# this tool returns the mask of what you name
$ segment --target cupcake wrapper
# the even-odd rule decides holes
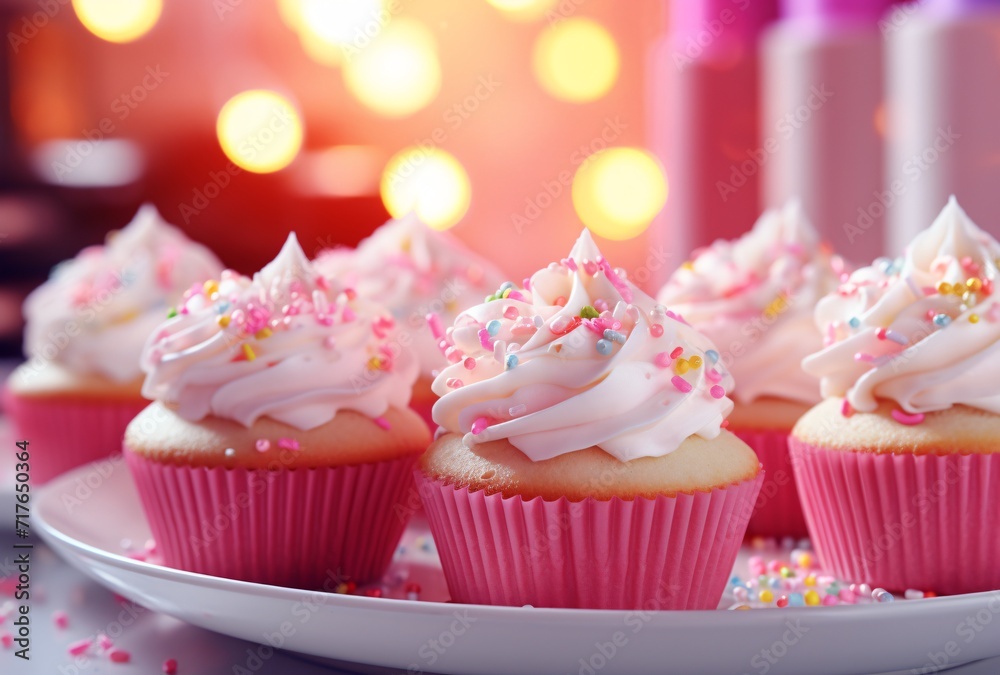
[[[803,538],[809,535],[801,505],[788,447],[788,431],[741,429],[728,429],[753,448],[768,476],[763,484],[747,530],[747,536]]]
[[[880,586],[892,591],[915,589],[945,594],[1000,590],[1000,454],[877,454],[869,452],[833,450],[807,444],[793,438],[789,443],[806,517],[817,552],[825,569],[843,579]]]
[[[121,450],[123,436],[128,423],[150,403],[146,400],[104,401],[81,399],[22,397],[5,390],[3,395],[4,407],[12,420],[18,440],[28,440],[31,454],[31,483],[40,485],[74,468],[118,454]]]
[[[349,466],[271,471],[175,466],[152,461],[126,450],[125,454],[164,564],[193,572],[259,583],[304,588],[318,588],[349,581],[361,584],[380,579],[387,569],[416,501],[412,479],[416,456]]]
[[[753,479],[722,488],[671,497],[573,501],[563,498],[553,501],[508,497],[455,487],[417,472],[417,479],[453,602],[519,606],[615,609],[715,609],[719,603],[740,546],[751,510],[763,480],[763,472]]]

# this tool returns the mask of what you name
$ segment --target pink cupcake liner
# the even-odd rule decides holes
[[[803,538],[809,535],[802,508],[788,447],[788,431],[744,429],[736,429],[729,427],[731,431],[754,450],[768,476],[761,488],[747,531],[748,536]]]
[[[180,569],[220,577],[289,587],[320,588],[350,581],[361,584],[380,579],[386,571],[412,510],[413,487],[412,472],[418,457],[413,455],[393,460],[327,468],[260,470],[174,466],[149,460],[126,449],[125,455],[164,564]]]
[[[432,479],[417,471],[417,480],[453,602],[518,606],[619,609],[715,609],[719,603],[741,543],[751,508],[763,480],[763,472],[753,479],[721,488],[670,497],[571,501],[566,498],[551,501],[489,495]]]
[[[791,439],[790,445],[806,518],[818,554],[825,569],[841,578],[895,591],[914,589],[950,594],[1000,590],[1000,454],[878,454],[869,452],[832,450]]]
[[[3,395],[4,408],[11,418],[17,440],[28,440],[31,460],[31,483],[40,485],[74,468],[121,453],[123,435],[128,423],[150,403],[143,399],[108,401],[82,398],[78,399],[33,397],[20,396],[5,389]]]

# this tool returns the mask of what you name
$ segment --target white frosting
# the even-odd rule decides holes
[[[227,270],[216,286],[188,295],[179,315],[165,322],[152,336],[142,359],[147,375],[142,394],[176,406],[180,415],[194,422],[210,415],[230,419],[249,427],[263,415],[303,430],[315,428],[333,419],[338,411],[347,408],[377,419],[391,407],[407,407],[418,367],[410,352],[400,349],[394,323],[387,310],[317,273],[292,233],[276,258],[251,279]]]
[[[804,369],[820,378],[824,396],[845,397],[854,410],[875,411],[878,399],[894,400],[907,414],[945,410],[958,403],[1000,415],[1000,304],[994,298],[1000,243],[976,226],[952,198],[932,226],[916,237],[901,260],[878,259],[873,266],[856,271],[840,289],[823,300],[816,309],[816,322],[827,335],[829,346],[804,361]],[[966,284],[972,279],[983,288],[965,296],[939,291],[939,283]]]
[[[535,462],[596,445],[622,461],[671,453],[691,434],[713,439],[734,404],[724,395],[733,385],[728,373],[712,367],[717,357],[709,340],[688,325],[666,315],[664,309],[611,268],[585,229],[568,258],[532,275],[528,289],[509,288],[505,297],[478,305],[462,313],[448,331],[450,365],[434,380],[433,390],[441,396],[433,410],[433,420],[448,431],[465,434],[466,445],[506,439]],[[680,360],[690,358],[700,362],[685,369]],[[668,355],[678,349],[684,350],[673,358]]]
[[[693,254],[692,259],[675,272],[658,295],[658,300],[709,337],[718,347],[737,384],[733,397],[744,405],[762,397],[774,397],[810,404],[818,403],[821,398],[816,380],[801,369],[801,360],[822,347],[822,336],[815,326],[813,314],[817,301],[836,287],[844,262],[833,256],[803,215],[797,202],[780,209],[765,212],[748,233],[733,241],[721,240]]]
[[[219,274],[223,266],[207,248],[191,241],[180,231],[162,220],[154,206],[147,204],[142,207],[129,225],[109,237],[106,245],[86,248],[73,259],[62,263],[54,269],[51,278],[28,296],[24,308],[26,318],[25,351],[32,360],[50,361],[78,374],[95,374],[120,382],[135,380],[141,376],[140,354],[148,336],[189,287]]]
[[[426,314],[437,313],[445,325],[451,324],[461,309],[480,302],[503,282],[504,278],[494,265],[471,252],[451,234],[430,229],[413,214],[385,223],[354,250],[338,249],[322,253],[316,261],[317,268],[326,275],[356,289],[360,295],[373,299],[391,310],[401,330],[407,332],[424,376],[429,377],[446,365],[436,339],[427,326]]]

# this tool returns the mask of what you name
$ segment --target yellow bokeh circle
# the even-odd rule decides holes
[[[606,94],[614,85],[619,74],[620,60],[617,44],[609,32],[597,22],[584,18],[574,18],[559,22],[545,29],[538,38],[534,46],[533,65],[535,76],[546,91],[560,99],[573,102],[584,102],[596,100]]]
[[[574,176],[572,187],[572,200],[579,218],[594,233],[606,239],[623,240],[634,238],[646,229],[665,204],[668,193],[668,185],[661,163],[649,152],[637,148],[619,147],[598,151],[582,164]]]
[[[86,28],[96,36],[108,41],[118,43],[125,43],[135,40],[149,32],[156,24],[162,12],[163,4],[162,0],[72,0],[72,4],[77,17]]]
[[[399,152],[390,159],[383,172],[380,187],[381,196],[388,211],[395,218],[414,212],[421,220],[434,229],[445,230],[458,223],[468,210],[471,199],[471,186],[468,175],[459,161],[451,154],[438,148],[409,147]]]
[[[544,14],[555,6],[558,0],[487,0],[489,4],[502,11],[507,17],[521,21],[531,21],[541,18]]]
[[[347,89],[363,104],[380,115],[391,118],[408,116],[427,106],[438,94],[441,84],[441,71],[435,39],[431,31],[418,21],[404,17],[396,17],[382,28],[368,43],[362,40],[348,48],[343,71]]]
[[[240,93],[227,101],[220,111],[217,120],[217,135],[223,151],[236,165],[254,173],[270,173],[284,168],[292,162],[301,149],[303,138],[303,125],[298,111],[288,99],[274,91],[264,90],[251,90]]]

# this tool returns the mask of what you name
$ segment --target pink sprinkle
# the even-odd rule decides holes
[[[596,274],[599,268],[597,264],[593,261],[587,260],[583,260],[583,268],[586,274],[592,276]]]
[[[919,424],[924,421],[925,415],[921,413],[908,414],[903,411],[895,408],[891,413],[892,417],[901,424],[908,425],[914,425]]]
[[[102,633],[97,636],[97,641],[100,648],[104,650],[108,650],[113,647],[113,643],[111,639],[105,634]]]
[[[436,313],[430,313],[426,315],[427,323],[435,339],[440,339],[445,336],[445,332],[440,315]]]
[[[692,389],[692,385],[679,375],[676,375],[670,380],[674,387],[683,393],[689,393]]]
[[[560,262],[570,270],[575,272],[578,268],[576,262],[571,258],[565,258]]]
[[[295,451],[299,450],[300,446],[298,441],[294,439],[290,438],[280,438],[278,441],[278,447],[283,449]]]
[[[516,319],[519,315],[517,308],[513,306],[509,306],[504,309],[503,315],[506,319],[511,320]]]
[[[881,340],[885,340],[886,338],[886,328],[882,327],[876,330],[876,335],[877,339]]]
[[[852,407],[847,399],[844,399],[841,406],[841,414],[845,417],[849,417],[853,412]]]
[[[683,353],[683,348],[678,346],[670,353],[671,358],[676,359],[682,355]]]
[[[174,659],[167,659],[162,666],[162,671],[167,675],[175,675],[177,671],[177,661]]]
[[[341,318],[343,322],[350,322],[356,320],[356,314],[352,308],[345,306],[342,313]]]
[[[722,375],[714,368],[710,368],[706,370],[706,376],[710,381],[714,382],[718,382],[722,380]]]
[[[9,633],[5,632],[0,635],[0,643],[4,648],[9,649],[13,646],[14,642],[13,636]]]
[[[129,663],[131,656],[129,652],[121,649],[114,649],[109,652],[108,656],[111,661],[115,663]]]
[[[508,299],[513,300],[521,301],[525,301],[525,296],[521,292],[516,290],[512,290],[508,295]]]
[[[491,336],[486,328],[483,328],[478,331],[478,335],[481,345],[485,349],[492,349],[491,341]]]
[[[488,419],[484,416],[479,416],[472,424],[471,430],[474,435],[478,435],[484,431],[488,426]]]
[[[655,355],[654,360],[655,365],[661,368],[665,368],[671,366],[672,360],[669,353],[665,352],[661,352]]]
[[[854,592],[847,588],[841,588],[838,594],[839,601],[849,604],[856,604],[856,600]]]
[[[444,354],[447,360],[451,363],[457,363],[463,361],[464,357],[463,353],[455,347],[453,346],[447,348]]]
[[[391,429],[391,423],[383,417],[379,417],[373,419],[374,423],[382,429],[387,431]]]
[[[871,354],[859,352],[854,355],[855,361],[860,362],[871,362],[875,359]]]
[[[837,597],[833,595],[826,595],[823,599],[822,604],[825,606],[833,606],[839,604],[839,601]]]
[[[654,338],[658,338],[662,336],[664,332],[663,326],[660,324],[652,324],[650,328],[650,333]]]
[[[67,628],[69,623],[68,616],[66,612],[61,610],[58,610],[53,613],[53,620],[57,628],[62,629]]]
[[[527,291],[531,291],[531,281],[530,277],[525,277],[522,282],[522,288]]]
[[[73,656],[78,656],[86,652],[91,648],[93,641],[89,639],[82,639],[72,643],[68,647],[68,653]]]
[[[462,380],[457,378],[448,378],[446,381],[446,386],[454,389],[461,388],[464,384]]]
[[[725,396],[725,392],[724,388],[718,385],[713,385],[710,390],[710,394],[716,399],[720,399]]]
[[[317,322],[324,326],[328,327],[333,325],[334,321],[333,317],[329,315],[324,314],[320,314],[316,316]]]
[[[255,444],[255,446],[258,452],[267,452],[270,448],[270,441],[267,439],[258,439]]]
[[[463,365],[467,370],[471,370],[475,369],[476,365],[476,361],[473,357],[469,357],[464,360]]]

